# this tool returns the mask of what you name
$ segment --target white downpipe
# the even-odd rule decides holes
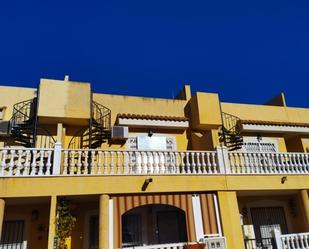
[[[110,249],[114,249],[113,232],[113,199],[109,199],[109,247]]]
[[[196,238],[197,242],[198,241],[202,238],[204,237],[203,222],[202,216],[200,199],[199,195],[192,195],[193,212],[195,228]]]
[[[213,197],[215,209],[216,221],[217,221],[218,233],[221,238],[222,234],[221,221],[218,205],[217,194],[213,194]]]

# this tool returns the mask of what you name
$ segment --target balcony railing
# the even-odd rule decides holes
[[[77,150],[69,149],[62,149],[60,143],[56,143],[54,149],[28,148],[0,148],[0,177],[35,176],[52,176],[75,175],[173,175],[177,174],[182,175],[205,175],[224,174],[228,175],[237,174],[242,175],[265,174],[309,174],[309,153],[258,153],[228,152],[225,147],[219,147],[214,151],[149,151],[127,150],[106,150],[84,149]]]
[[[188,249],[192,248],[211,249],[226,249],[226,246],[225,237],[216,237],[212,238],[204,238],[203,241],[198,244],[194,242],[170,243],[172,244],[160,244],[143,246],[125,247],[123,248],[130,249]]]
[[[277,249],[305,249],[309,248],[309,233],[286,234],[282,235],[278,230],[274,230],[273,233],[273,237],[275,238]]]

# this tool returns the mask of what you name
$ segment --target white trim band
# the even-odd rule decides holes
[[[294,126],[282,125],[272,125],[250,124],[242,124],[242,130],[245,132],[260,132],[279,133],[309,133],[309,127]]]
[[[162,120],[158,120],[140,119],[120,118],[118,118],[118,124],[132,127],[156,127],[167,128],[176,129],[183,128],[181,129],[188,128],[189,126],[189,122],[187,121],[182,121]]]

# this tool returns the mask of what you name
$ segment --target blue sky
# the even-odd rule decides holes
[[[91,82],[95,92],[168,98],[172,98],[185,83],[190,83],[194,91],[218,92],[222,101],[253,103],[263,103],[281,91],[285,92],[288,105],[309,107],[309,1],[262,1],[187,1],[175,0],[137,1],[133,0],[123,1],[83,1],[79,0],[47,1],[16,1],[12,0],[0,2],[0,85],[36,86],[41,78],[49,78],[62,79],[67,73],[71,80]]]

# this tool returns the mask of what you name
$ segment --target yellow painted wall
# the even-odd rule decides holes
[[[4,220],[25,220],[25,238],[27,239],[28,247],[26,248],[37,249],[47,248],[48,235],[49,219],[49,204],[39,204],[31,205],[30,203],[27,205],[6,205],[5,210],[5,215]],[[36,217],[32,214],[36,209],[38,212],[38,216]]]
[[[112,124],[114,124],[116,119],[117,114],[123,113],[134,114],[158,115],[163,116],[169,116],[184,117],[184,108],[187,102],[188,101],[183,100],[173,99],[147,98],[141,97],[127,96],[117,95],[101,94],[93,93],[93,100],[103,105],[112,110]]]
[[[247,104],[225,103],[221,103],[222,111],[236,116],[244,120],[270,121],[275,122],[282,122],[301,123],[305,123],[309,124],[309,108],[301,108],[285,107],[275,106],[257,105]]]
[[[71,119],[90,119],[90,111],[91,91],[89,83],[84,83],[65,81],[53,80],[45,79],[41,79],[39,90],[39,102],[38,117],[44,117],[44,122],[52,122],[50,118]],[[48,121],[45,119],[49,117]]]
[[[36,89],[34,88],[11,87],[5,86],[0,86],[0,107],[6,107],[3,120],[8,120],[10,119],[12,115],[13,105],[19,102],[20,102],[34,98],[36,94]]]
[[[223,232],[226,238],[227,246],[229,248],[245,249],[243,240],[243,236],[240,224],[240,218],[236,192],[228,191],[218,191],[218,197],[222,226]]]
[[[191,122],[192,128],[197,129],[216,129],[222,124],[220,108],[220,103],[218,94],[210,93],[205,93],[197,92],[195,96],[192,97],[190,102],[191,116]]]

